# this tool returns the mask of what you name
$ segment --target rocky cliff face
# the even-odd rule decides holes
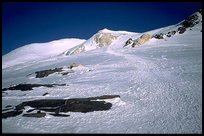
[[[142,36],[135,40],[132,46],[132,47],[139,46],[145,43],[149,40],[151,39],[152,35],[150,34],[143,34]]]
[[[130,39],[126,41],[126,43],[123,47],[130,45],[133,47],[142,45],[148,41],[152,38],[152,35],[147,33],[145,34],[144,34],[138,38],[134,40],[133,41],[131,37]]]

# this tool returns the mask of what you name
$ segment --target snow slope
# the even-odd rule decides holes
[[[13,66],[17,64],[35,60],[44,59],[49,57],[53,57],[60,54],[64,51],[77,45],[80,44],[86,40],[83,39],[69,38],[67,39],[62,39],[53,41],[46,43],[37,43],[26,45],[22,47],[16,49],[7,54],[2,57],[2,67],[3,69],[8,67]]]
[[[198,29],[188,30],[182,34],[176,34],[171,37],[163,39],[157,39],[153,38],[142,46],[135,48],[123,48],[124,43],[131,37],[129,34],[121,36],[109,46],[98,49],[91,50],[78,54],[69,56],[61,55],[51,59],[43,59],[29,63],[8,67],[2,70],[2,88],[9,87],[10,85],[22,83],[52,83],[67,84],[70,86],[60,86],[52,88],[40,87],[30,91],[10,90],[6,94],[2,94],[2,109],[7,105],[14,106],[24,101],[47,98],[61,99],[72,98],[79,98],[113,94],[120,95],[120,98],[105,100],[114,104],[109,111],[98,111],[85,113],[69,112],[70,117],[56,117],[49,115],[43,118],[30,118],[22,117],[22,114],[18,116],[2,119],[2,132],[5,133],[169,133],[202,133],[202,39],[202,34],[200,31],[203,25],[199,23],[195,27]],[[75,72],[64,76],[56,74],[50,75],[44,78],[35,78],[33,75],[25,76],[36,71],[65,66],[73,63],[79,63],[84,65],[84,67],[78,67],[74,69]],[[167,29],[166,27],[144,33],[156,33]],[[141,34],[135,33],[132,38],[140,37]],[[49,95],[43,96],[41,95],[49,91]]]

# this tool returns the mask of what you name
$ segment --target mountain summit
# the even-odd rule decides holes
[[[154,30],[142,33],[129,32],[125,31],[116,31],[110,30],[106,28],[100,30],[90,38],[87,40],[70,38],[53,41],[46,43],[37,43],[26,45],[17,49],[16,49],[9,53],[3,56],[3,63],[2,68],[4,68],[15,65],[19,63],[22,63],[39,59],[57,56],[60,54],[68,55],[72,55],[104,47],[115,45],[116,43],[119,48],[126,47],[130,42],[132,47],[137,47],[134,45],[140,45],[138,46],[142,45],[137,43],[139,40],[146,41],[141,43],[143,44],[144,43],[148,44],[147,40],[154,39],[165,39],[170,37],[176,34],[182,34],[185,32],[194,31],[198,31],[202,32],[202,9],[198,10],[200,11],[194,13],[184,20],[177,24]],[[145,37],[146,35],[148,38],[144,40],[141,39]],[[120,44],[122,43],[123,45]]]

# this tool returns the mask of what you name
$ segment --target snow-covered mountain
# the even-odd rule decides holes
[[[125,31],[115,31],[104,29],[99,31],[87,40],[81,39],[65,39],[54,41],[47,43],[39,43],[26,45],[11,52],[4,56],[2,60],[2,133],[202,133],[202,29],[202,11],[200,10],[177,24],[165,27],[142,33],[129,32]]]
[[[3,69],[9,67],[9,66],[13,66],[17,64],[24,63],[31,61],[36,61],[47,58],[52,57],[53,57],[60,54],[67,49],[71,48],[85,41],[84,39],[69,38],[67,39],[62,39],[53,41],[46,43],[36,43],[23,46],[16,49],[7,54],[2,57],[2,67]]]

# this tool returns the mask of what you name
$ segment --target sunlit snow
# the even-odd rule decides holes
[[[2,109],[7,105],[11,105],[15,106],[23,101],[47,98],[79,98],[113,94],[120,95],[120,98],[108,99],[107,102],[111,102],[113,105],[109,111],[98,111],[85,113],[69,112],[70,117],[56,117],[48,115],[44,118],[28,118],[19,116],[2,119],[2,132],[18,133],[202,133],[202,57],[202,33],[196,29],[194,30],[189,30],[182,34],[176,34],[170,38],[160,39],[152,39],[144,45],[134,48],[122,48],[125,43],[130,37],[135,38],[142,35],[139,33],[128,33],[120,37],[110,46],[85,52],[75,55],[70,56],[60,55],[54,57],[29,61],[25,63],[14,64],[9,60],[10,64],[3,61],[2,68],[2,89],[11,85],[22,83],[52,83],[67,84],[70,86],[60,86],[52,88],[40,87],[33,90],[24,92],[19,90],[13,91],[7,91],[8,95],[2,94]],[[37,78],[30,76],[26,76],[36,71],[58,67],[66,66],[73,63],[79,63],[84,65],[84,67],[78,67],[73,70],[76,72],[63,76],[56,73],[44,78]],[[46,49],[41,50],[37,53],[41,54],[47,51]],[[148,32],[155,33],[163,28]],[[48,91],[49,95],[41,96]],[[105,32],[110,32],[111,30],[104,29]],[[76,41],[80,44],[83,40]],[[14,60],[21,62],[21,59]],[[22,54],[18,54],[20,59]],[[27,56],[26,52],[23,56]]]

